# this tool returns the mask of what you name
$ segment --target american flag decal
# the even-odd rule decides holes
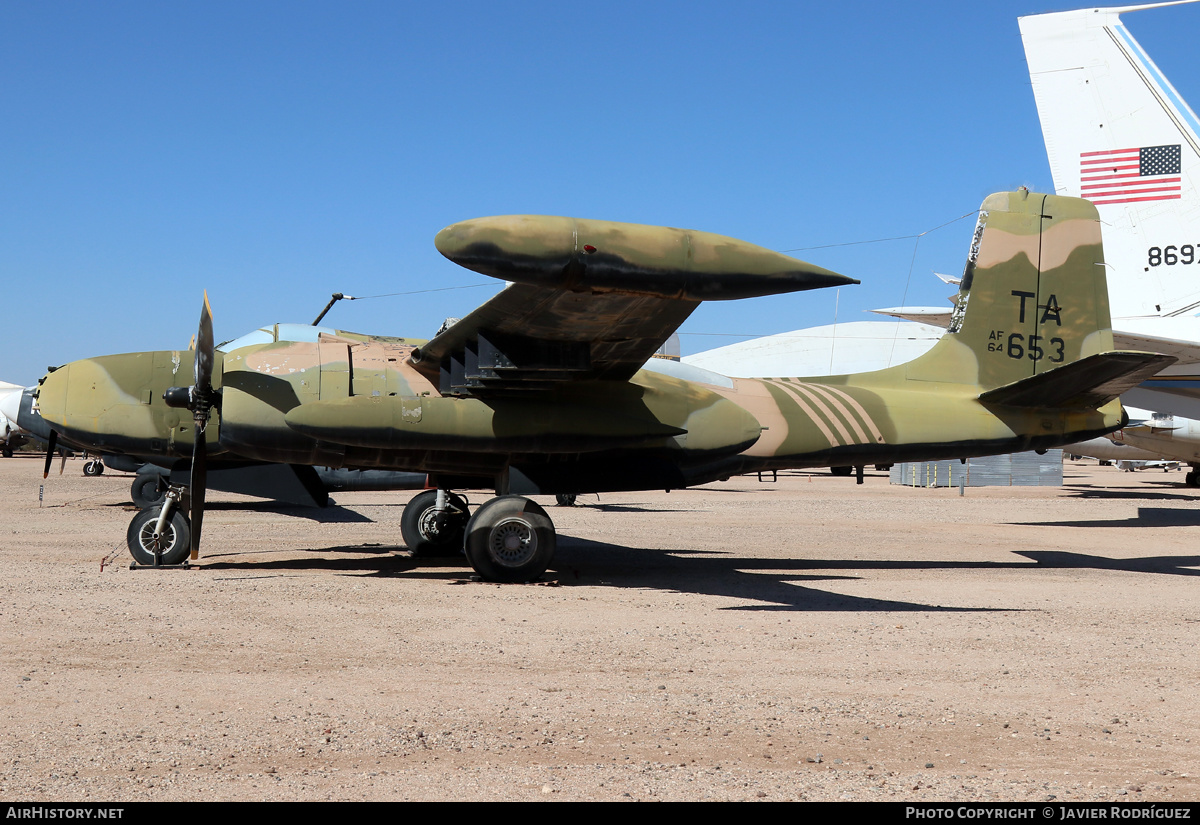
[[[1081,195],[1096,204],[1106,204],[1175,199],[1181,199],[1181,146],[1177,144],[1116,150],[1080,153]]]

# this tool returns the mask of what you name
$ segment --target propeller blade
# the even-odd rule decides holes
[[[190,559],[198,559],[202,531],[206,491],[207,469],[207,449],[206,428],[214,399],[212,380],[215,358],[214,336],[211,308],[206,290],[197,333],[195,339],[194,384],[190,392],[191,406],[195,428],[194,445],[190,479],[191,525]]]
[[[48,478],[51,467],[57,441],[57,432],[51,428],[48,442],[48,446],[45,461],[43,479]]]
[[[206,494],[207,459],[206,436],[202,423],[197,419],[190,479],[191,519],[190,560],[198,560]]]
[[[204,296],[204,302],[200,318],[198,331],[195,342],[194,383],[196,390],[202,395],[207,395],[211,388],[211,381],[215,358],[214,335],[211,309],[206,290]]]

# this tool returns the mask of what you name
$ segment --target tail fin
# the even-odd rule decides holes
[[[991,195],[984,201],[947,333],[929,353],[907,364],[908,379],[972,384],[980,388],[984,401],[1017,405],[1067,406],[1092,405],[1101,389],[1106,396],[1126,376],[1150,367],[1163,368],[1162,356],[1139,353],[1113,353],[1100,225],[1095,206],[1085,200],[1020,191]]]
[[[1200,173],[1200,120],[1120,21],[1120,14],[1177,3],[1158,3],[1153,5],[1087,9],[1022,17],[1019,23],[1056,193],[1093,200],[1104,220],[1112,307],[1119,317],[1178,314],[1200,307],[1200,245],[1200,198],[1192,179]]]

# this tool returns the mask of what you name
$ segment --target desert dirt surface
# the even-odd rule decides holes
[[[40,458],[0,459],[2,534],[0,798],[33,801],[242,800],[873,800],[1142,801],[1200,799],[1200,644],[1200,494],[1183,486],[1183,472],[1138,472],[1068,462],[1062,488],[915,489],[890,485],[884,473],[869,473],[864,485],[820,471],[783,474],[775,484],[748,477],[693,490],[584,496],[575,508],[547,507],[559,531],[559,553],[543,584],[501,586],[471,581],[464,563],[408,558],[400,537],[400,514],[411,493],[337,493],[338,509],[270,511],[249,498],[210,492],[202,559],[193,570],[131,571],[123,537],[133,511],[127,474],[85,478],[76,459],[42,482]]]

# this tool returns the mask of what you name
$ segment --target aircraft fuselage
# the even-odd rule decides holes
[[[1052,411],[982,404],[975,385],[942,384],[931,394],[926,383],[908,381],[907,366],[858,375],[802,379],[729,379],[710,374],[712,383],[689,381],[646,368],[627,381],[577,381],[519,396],[476,397],[444,395],[408,361],[414,345],[360,341],[328,335],[315,342],[284,341],[238,348],[219,357],[212,384],[221,390],[220,410],[209,423],[208,440],[216,455],[267,462],[336,467],[399,469],[432,474],[440,486],[497,486],[527,493],[592,492],[683,487],[758,470],[941,459],[1050,447],[1099,435],[1120,427],[1122,413],[1115,401],[1098,410]],[[186,380],[178,365],[192,363],[191,351],[164,351],[99,357],[74,362],[48,375],[39,390],[39,411],[70,441],[108,452],[188,457],[192,448],[192,418],[163,403],[165,390]]]

